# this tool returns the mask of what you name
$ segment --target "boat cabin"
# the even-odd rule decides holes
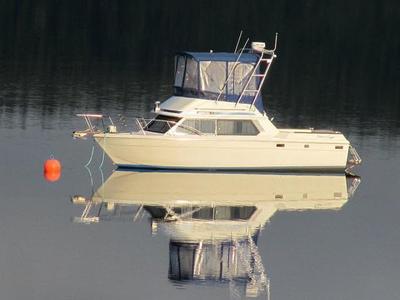
[[[241,103],[237,104],[233,102],[225,101],[219,101],[204,99],[198,99],[187,97],[173,96],[162,103],[160,107],[154,110],[157,114],[155,118],[143,125],[143,133],[158,134],[168,134],[178,136],[184,135],[231,136],[256,136],[260,134],[266,134],[273,135],[277,133],[277,129],[270,121],[267,116],[254,107],[249,109],[251,104]]]
[[[181,121],[180,118],[162,115],[159,115],[149,123],[144,129],[145,131],[164,134],[170,131],[174,131],[174,135],[207,135],[230,136],[257,136],[262,130],[257,121],[249,119],[228,119],[220,118],[222,119],[210,118],[186,118]]]
[[[277,129],[268,119],[265,114],[260,90],[274,56],[273,52],[251,49],[246,52],[235,53],[193,52],[179,52],[175,58],[175,68],[174,95],[162,103],[157,102],[154,111],[157,115],[154,119],[146,123],[142,129],[143,133],[150,132],[154,134],[193,135],[219,135],[242,136],[255,136],[261,133],[267,133],[272,134],[277,133]],[[269,54],[270,58],[266,58]]]

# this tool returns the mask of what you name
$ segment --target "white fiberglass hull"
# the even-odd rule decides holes
[[[343,136],[328,138],[311,136],[309,140],[297,140],[292,141],[273,138],[273,139],[249,137],[226,137],[200,136],[182,137],[163,135],[140,135],[125,133],[108,133],[106,134],[95,134],[95,139],[115,164],[121,167],[127,167],[163,169],[178,169],[229,170],[258,170],[291,171],[344,171],[347,163],[349,143]]]

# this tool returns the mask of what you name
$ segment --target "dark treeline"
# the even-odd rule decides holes
[[[170,91],[167,87],[172,81],[172,53],[184,49],[202,51],[211,49],[224,51],[233,49],[240,29],[252,40],[272,42],[275,31],[280,33],[278,59],[264,90],[265,102],[269,110],[276,113],[286,125],[313,125],[319,121],[335,124],[338,117],[349,116],[343,122],[356,118],[362,122],[375,116],[381,120],[399,120],[400,76],[400,5],[397,0],[378,1],[342,0],[294,0],[220,1],[210,0],[191,2],[180,0],[163,1],[47,0],[0,0],[0,91],[2,115],[18,110],[43,112],[50,109],[49,116],[65,107],[109,110],[117,105],[124,107],[128,101],[147,107],[154,97],[167,95]],[[102,87],[103,94],[96,93],[97,87]],[[164,87],[161,91],[156,91],[160,85]],[[113,101],[100,99],[113,97]]]

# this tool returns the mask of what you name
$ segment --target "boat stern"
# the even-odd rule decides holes
[[[347,161],[346,172],[347,172],[357,165],[361,164],[362,160],[360,156],[356,150],[352,145],[349,145],[348,159]]]

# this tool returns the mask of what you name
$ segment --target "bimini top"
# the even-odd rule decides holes
[[[238,62],[243,63],[256,63],[259,57],[257,54],[251,53],[242,53],[240,56],[239,53],[217,52],[182,52],[177,54],[180,55],[189,56],[199,62],[202,61],[219,61],[236,62],[238,59]]]
[[[260,83],[260,77],[252,76],[255,67],[256,69],[254,74],[259,74],[260,71],[257,63],[260,57],[257,53],[229,53],[221,52],[217,53],[209,52],[181,52],[176,55],[175,64],[175,71],[174,94],[180,96],[199,98],[223,101],[236,102],[239,98],[245,88],[248,81],[250,81],[241,99],[240,103],[252,103]],[[264,111],[261,95],[260,93],[254,103],[255,107],[262,112]]]

